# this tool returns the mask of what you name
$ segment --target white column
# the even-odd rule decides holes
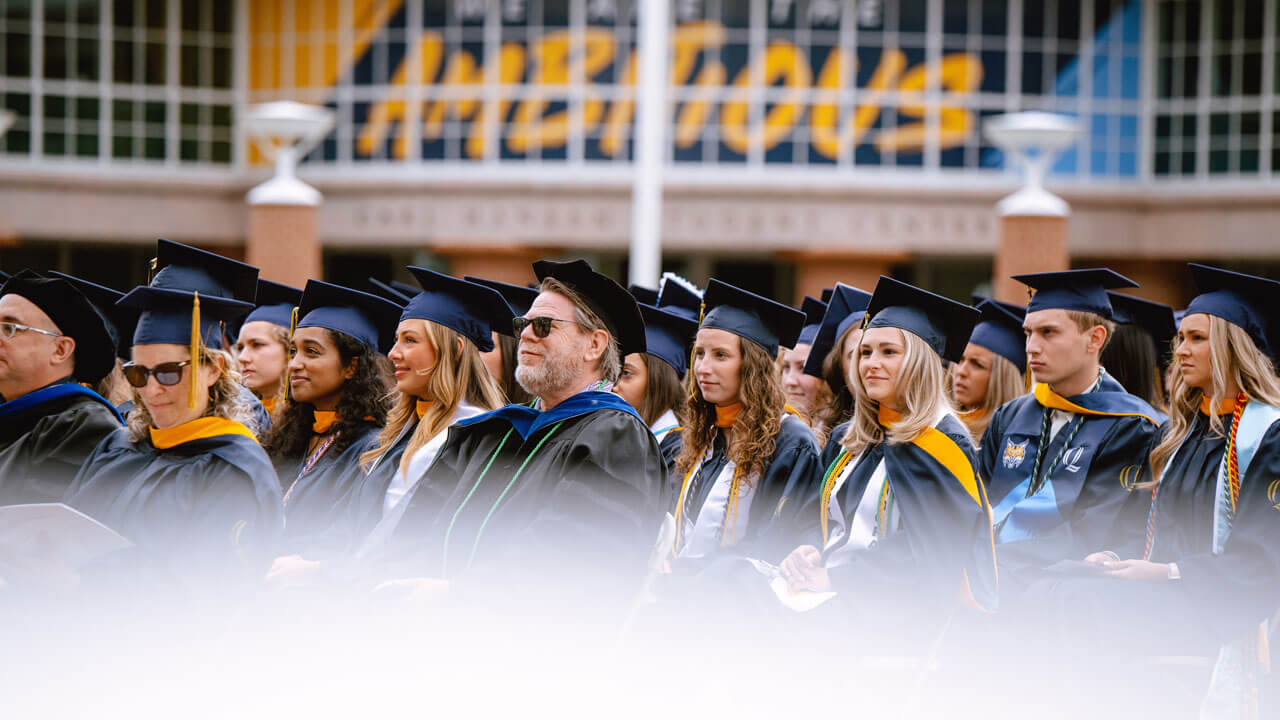
[[[639,15],[639,64],[636,88],[638,103],[632,198],[632,232],[630,248],[629,283],[657,287],[661,269],[661,244],[663,173],[666,151],[665,130],[669,14],[668,0],[642,0]]]

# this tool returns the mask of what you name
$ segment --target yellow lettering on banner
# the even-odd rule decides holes
[[[750,63],[740,71],[735,83],[734,99],[724,105],[721,111],[721,128],[722,140],[732,151],[746,155],[752,144],[761,144],[765,150],[775,147],[790,134],[803,109],[801,102],[811,82],[811,73],[807,60],[794,45],[783,41],[774,41],[766,50],[764,57],[764,87],[769,88],[781,80],[789,90],[782,100],[768,109],[762,128],[748,129],[748,102],[749,90],[754,65]]]
[[[849,124],[839,124],[839,106],[834,102],[828,101],[813,105],[810,114],[810,126],[811,144],[818,153],[829,159],[837,159],[851,147],[858,145],[881,113],[885,95],[906,67],[906,56],[902,51],[895,48],[885,50],[867,86],[860,91],[867,95],[858,105]],[[818,86],[820,90],[832,91],[844,86],[846,78],[852,80],[854,68],[848,52],[843,49],[833,49],[819,75]]]
[[[920,101],[923,93],[940,86],[945,91],[962,95],[970,93],[980,86],[983,74],[980,60],[973,55],[958,53],[942,57],[937,66],[918,65],[904,75],[899,86],[905,97],[897,112],[908,117],[925,118],[927,107]],[[960,107],[940,105],[938,109],[938,145],[943,149],[963,144],[971,135],[975,127],[972,112]],[[927,134],[926,122],[904,124],[895,129],[884,132],[877,138],[876,145],[879,152],[918,152],[924,150]]]
[[[633,50],[628,58],[623,75],[623,81],[620,85],[630,97],[616,99],[610,107],[599,142],[601,152],[610,157],[616,157],[624,151],[635,111],[634,92],[637,73],[637,52]]]
[[[495,104],[483,103],[485,72],[469,52],[459,50],[451,56],[443,78],[446,97],[427,102],[423,130],[424,139],[433,140],[442,136],[444,121],[450,109],[458,120],[472,120],[465,148],[465,155],[476,160],[484,157],[488,130],[496,126],[511,106],[511,98],[504,96]],[[519,83],[525,72],[525,46],[515,43],[506,43],[498,50],[499,85]]]
[[[686,148],[697,142],[713,107],[712,102],[726,81],[727,74],[722,62],[707,58],[695,81],[690,82],[698,59],[705,50],[722,47],[727,36],[724,27],[717,23],[700,21],[679,26],[673,36],[672,84],[677,87],[691,86],[697,88],[692,97],[679,107],[676,117],[674,140],[677,147]]]
[[[408,137],[406,129],[410,123],[417,122],[421,109],[406,102],[405,93],[411,69],[417,67],[419,76],[411,80],[419,85],[432,85],[440,67],[444,50],[443,41],[439,33],[426,32],[415,46],[416,57],[405,59],[396,70],[386,94],[380,101],[372,106],[367,119],[357,138],[357,148],[361,155],[371,156],[383,145],[394,123],[400,123],[400,129],[393,151],[397,158],[408,157]]]
[[[569,132],[569,110],[562,110],[543,116],[548,103],[545,96],[547,86],[561,86],[566,90],[559,94],[567,96],[567,88],[572,72],[577,73],[577,67],[570,68],[571,32],[566,30],[547,34],[536,44],[532,54],[534,81],[527,97],[518,104],[514,116],[514,130],[507,139],[507,147],[514,153],[524,153],[534,144],[543,147],[561,147],[567,143]],[[574,59],[574,63],[580,63],[583,78],[590,78],[609,66],[613,60],[615,44],[613,33],[603,28],[587,28],[584,32],[584,46],[580,55]],[[598,101],[584,105],[584,131],[595,127],[603,113],[603,105]]]

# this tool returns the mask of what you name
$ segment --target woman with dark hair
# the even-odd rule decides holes
[[[314,557],[346,547],[351,538],[337,530],[347,517],[346,496],[364,475],[359,459],[386,423],[388,405],[387,360],[380,350],[391,346],[401,309],[391,302],[366,293],[310,279],[300,300],[299,320],[291,338],[290,394],[266,446],[277,468],[283,488],[286,523],[284,549],[285,553],[306,553]]]
[[[854,402],[847,380],[856,361],[856,351],[860,342],[862,321],[871,295],[861,290],[838,282],[831,293],[831,297],[803,370],[806,374],[824,379],[831,396],[830,400],[814,415],[814,429],[820,445],[824,445],[833,429],[852,418]]]
[[[1114,292],[1107,292],[1115,313],[1117,326],[1111,340],[1102,352],[1101,362],[1108,372],[1130,393],[1139,397],[1162,413],[1168,410],[1164,385],[1164,369],[1169,365],[1170,353],[1177,328],[1172,307]]]
[[[669,469],[678,451],[684,400],[683,381],[687,371],[689,350],[698,326],[693,321],[650,305],[638,303],[645,324],[646,352],[627,355],[624,359],[622,371],[613,391],[635,407],[658,441]]]
[[[482,353],[482,357],[491,377],[498,383],[508,404],[528,405],[534,398],[515,380],[515,372],[518,365],[518,338],[515,333],[508,331],[501,332],[493,330],[493,348]],[[469,276],[465,276],[464,280],[486,286],[498,292],[503,298],[516,316],[525,316],[539,292],[527,287]]]
[[[812,433],[802,420],[784,411],[786,403],[775,366],[780,346],[795,344],[805,317],[795,309],[712,279],[704,297],[705,313],[696,336],[687,386],[686,417],[675,467],[681,482],[674,512],[676,523],[675,557],[685,565],[701,566],[699,561],[729,552],[767,557],[775,554],[755,547],[778,518],[789,494],[804,494],[818,472],[817,446]]]

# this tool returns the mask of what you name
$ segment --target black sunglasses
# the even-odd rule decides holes
[[[539,338],[546,338],[549,334],[552,328],[552,324],[556,322],[567,322],[582,325],[583,324],[575,320],[567,320],[543,316],[531,317],[521,317],[513,317],[513,327],[517,337],[522,334],[523,330],[531,325],[535,335]]]
[[[181,382],[184,368],[191,363],[189,361],[162,363],[153,368],[132,363],[122,365],[122,371],[130,385],[136,388],[142,388],[146,386],[149,376],[154,376],[157,382],[163,386],[174,386]]]

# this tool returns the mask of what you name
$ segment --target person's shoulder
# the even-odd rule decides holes
[[[935,430],[949,439],[962,449],[973,452],[971,435],[962,421],[952,413],[948,412],[933,426]]]
[[[817,439],[811,428],[801,419],[792,415],[787,415],[782,420],[777,437],[777,448],[800,446],[810,446],[816,453],[817,449]]]

